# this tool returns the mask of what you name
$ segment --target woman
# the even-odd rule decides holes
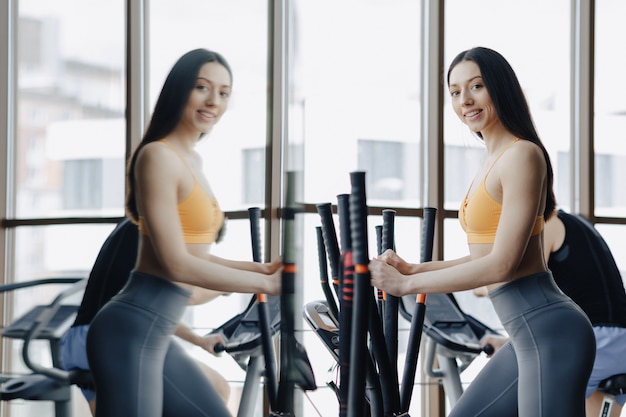
[[[126,286],[102,308],[91,323],[87,341],[88,357],[96,384],[97,396],[96,415],[100,417],[177,415],[182,416],[230,416],[229,412],[207,379],[190,358],[172,342],[172,337],[195,286],[216,291],[279,294],[282,264],[279,259],[267,264],[227,260],[209,254],[208,249],[215,240],[223,223],[224,216],[202,171],[201,160],[194,148],[202,136],[211,130],[226,110],[232,87],[232,75],[229,65],[220,54],[198,48],[182,56],[172,68],[164,84],[145,134],[129,164],[127,191],[127,214],[138,225],[140,231],[137,261]]]
[[[87,357],[86,340],[90,323],[101,308],[124,287],[136,262],[139,235],[137,225],[126,217],[115,228],[105,241],[92,268],[74,323],[60,340],[61,360],[64,369],[69,370],[76,369],[90,371]],[[225,338],[218,334],[199,335],[183,323],[179,323],[175,335],[180,338],[203,349],[216,356],[214,348],[217,343],[226,344]],[[228,402],[231,390],[228,382],[221,374],[198,359],[196,362],[207,376],[224,402]],[[223,293],[208,290],[200,292],[196,290],[189,304],[203,304]],[[81,387],[82,393],[88,403],[91,414],[95,416],[96,403],[95,392],[89,387]],[[166,401],[169,394],[176,391],[166,387],[164,391]],[[164,373],[165,384],[173,377]],[[170,369],[166,364],[165,369]]]
[[[468,237],[469,256],[456,260],[409,264],[390,250],[370,263],[373,285],[394,295],[422,293],[445,293],[487,286],[494,308],[511,338],[510,350],[500,349],[460,398],[449,416],[499,416],[543,417],[552,416],[584,417],[585,413],[585,388],[593,364],[595,349],[594,334],[586,316],[555,284],[543,255],[542,234],[544,223],[554,211],[555,200],[552,188],[553,176],[550,159],[534,127],[528,106],[514,71],[500,54],[490,49],[478,47],[460,53],[452,62],[447,77],[453,108],[460,119],[484,141],[486,154],[459,212],[459,220]],[[517,362],[519,384],[500,384],[499,360]]]

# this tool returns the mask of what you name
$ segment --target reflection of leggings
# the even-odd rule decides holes
[[[510,337],[510,342],[500,349],[481,371],[460,398],[448,417],[552,417],[556,416],[585,417],[585,390],[592,368],[595,355],[595,338],[591,325],[583,311],[558,289],[549,271],[521,278],[506,284],[489,293],[496,312]]]
[[[89,329],[87,340],[87,353],[97,389],[96,410],[97,417],[118,417],[125,416],[150,417],[171,416],[225,417],[230,415],[224,403],[210,382],[194,362],[172,338],[189,299],[189,292],[169,281],[143,273],[132,272],[128,282],[121,292],[110,300],[95,317]]]

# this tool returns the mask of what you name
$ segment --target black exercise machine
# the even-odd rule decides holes
[[[0,286],[0,293],[49,284],[69,284],[68,288],[60,293],[48,305],[37,305],[18,318],[3,330],[1,336],[22,341],[22,360],[30,372],[22,375],[8,374],[0,374],[0,400],[9,401],[20,399],[32,401],[54,401],[55,417],[68,417],[72,416],[71,405],[71,386],[75,384],[84,387],[93,385],[90,374],[81,370],[65,371],[60,367],[60,339],[73,323],[79,305],[65,303],[68,298],[84,289],[87,282],[86,278],[68,278],[48,278],[9,284]],[[32,359],[30,345],[36,340],[44,340],[49,343],[52,363],[52,367],[45,366]]]
[[[228,342],[225,346],[215,346],[216,351],[226,351],[246,373],[240,402],[238,410],[237,417],[241,417],[254,415],[254,411],[256,406],[259,393],[260,383],[266,375],[265,366],[265,360],[263,352],[263,342],[262,329],[265,325],[260,319],[257,296],[253,295],[245,310],[224,323],[212,331],[211,334],[222,334]],[[280,329],[280,298],[275,296],[268,296],[266,306],[269,313],[266,317],[270,325],[271,337]]]
[[[465,313],[461,310],[453,294],[428,294],[428,307],[425,311],[423,326],[423,334],[427,336],[424,341],[424,350],[422,358],[423,368],[427,375],[440,381],[451,406],[455,404],[463,391],[460,375],[482,352],[493,353],[491,346],[481,347],[480,339],[487,334],[499,334],[472,316]],[[408,308],[415,303],[413,296],[404,296],[400,305],[400,314],[409,321],[414,318]]]
[[[463,391],[460,375],[483,351],[479,342],[481,335],[493,331],[485,325],[460,311],[451,294],[433,294],[428,296],[429,305],[426,311],[423,329],[425,336],[422,357],[423,368],[427,375],[441,382],[451,405],[455,404]],[[307,322],[318,336],[337,362],[339,358],[339,324],[329,308],[327,300],[318,300],[307,303],[304,307],[304,316]],[[408,313],[403,300],[400,307],[400,311],[403,316]],[[334,382],[330,381],[331,388],[337,392]],[[414,299],[412,295],[407,301],[414,305]]]
[[[264,379],[265,390],[270,407],[271,416],[294,416],[293,390],[296,386],[305,391],[315,390],[317,387],[311,365],[304,347],[294,337],[292,311],[293,305],[295,264],[293,254],[294,247],[287,248],[294,243],[288,240],[285,244],[283,259],[284,266],[283,279],[283,294],[279,296],[271,296],[263,294],[255,294],[244,312],[234,317],[211,332],[223,334],[227,340],[226,346],[215,346],[216,351],[226,351],[246,373],[246,375],[237,417],[247,417],[254,414],[260,383]],[[251,230],[253,261],[262,262],[259,226],[261,212],[259,208],[249,208]],[[281,365],[277,372],[273,342],[273,336],[280,330],[280,351]],[[295,212],[286,211],[286,233],[290,233]]]
[[[252,298],[245,311],[232,318],[212,331],[211,334],[223,334],[227,340],[226,345],[221,347],[216,346],[216,351],[226,351],[246,373],[237,417],[241,417],[254,415],[260,388],[262,380],[267,389],[267,375],[266,366],[263,350],[263,324],[259,314],[259,305],[256,295]],[[308,391],[317,389],[312,369],[303,347],[298,344],[297,348],[301,354],[294,357],[299,363],[299,377],[293,381],[302,389]],[[280,330],[281,323],[280,302],[280,296],[268,296],[267,304],[272,336]]]
[[[350,195],[342,194],[338,196],[337,210],[340,218],[341,248],[334,244],[336,239],[330,203],[319,204],[317,208],[322,220],[321,232],[318,230],[318,248],[324,244],[324,250],[319,249],[320,257],[326,252],[334,280],[338,276],[337,300],[327,288],[327,265],[320,259],[321,280],[326,298],[324,302],[314,302],[306,305],[304,311],[305,319],[321,338],[339,363],[340,383],[336,390],[339,401],[339,416],[346,417],[369,415],[376,416],[395,416],[408,415],[408,408],[402,408],[396,364],[397,358],[397,305],[392,297],[387,298],[383,295],[376,300],[373,295],[368,266],[369,262],[367,235],[367,207],[365,201],[365,172],[352,172],[351,177],[352,189]],[[393,245],[393,231],[387,228],[380,234],[385,236],[386,245]]]
[[[610,417],[614,406],[616,396],[626,394],[626,374],[618,374],[601,381],[599,387],[599,391],[603,392],[604,396],[600,411],[599,417]]]
[[[275,360],[275,355],[273,349],[273,337],[281,328],[281,302],[280,297],[263,294],[254,294],[245,310],[216,328],[210,334],[221,334],[226,338],[227,342],[225,346],[217,345],[215,351],[226,351],[246,373],[240,402],[237,417],[246,417],[254,414],[259,394],[260,382],[264,380],[264,384],[268,400],[272,409],[276,406],[278,389]],[[261,246],[259,234],[259,225],[261,212],[259,208],[248,208],[250,221],[252,244],[252,257],[255,262],[262,262]],[[311,389],[310,385],[305,388]]]
[[[435,294],[428,296],[428,309],[425,304],[425,297],[407,296],[401,298],[397,304],[393,298],[378,297],[377,303],[372,303],[364,321],[362,313],[353,309],[348,311],[354,316],[361,314],[361,328],[356,330],[360,345],[370,346],[370,354],[356,366],[363,372],[358,376],[362,383],[369,381],[365,387],[357,387],[361,405],[365,396],[370,406],[369,414],[359,408],[353,415],[407,415],[413,387],[422,331],[427,336],[425,357],[423,361],[429,375],[442,381],[450,402],[454,404],[462,392],[460,374],[483,350],[480,345],[480,338],[488,332],[496,333],[487,326],[461,311],[452,294]],[[341,371],[341,367],[346,363],[351,370],[355,367],[354,358],[342,359],[342,353],[345,349],[342,315],[345,307],[346,295],[342,292],[344,285],[341,281],[347,265],[339,257],[330,202],[316,205],[323,225],[317,229],[320,278],[326,300],[307,302],[303,312],[305,319],[331,353],[339,365],[341,374],[339,387],[333,382],[329,383],[339,397],[341,417],[345,393],[340,387],[346,377],[352,382],[354,376]],[[338,196],[337,211],[339,215],[342,241],[348,233],[363,243],[367,241],[365,217],[364,190],[363,174],[352,173],[353,191],[359,195],[350,197],[350,211],[346,216],[343,195]],[[395,370],[397,331],[398,312],[412,323],[402,381],[379,373],[391,369]],[[424,215],[421,262],[431,260],[435,209],[425,208]],[[383,227],[378,234],[380,252],[393,247],[393,211],[383,210]],[[367,361],[373,357],[376,362],[376,371],[380,374],[379,385],[371,384],[368,372],[372,365]],[[366,275],[367,252],[358,259],[354,255],[354,265],[360,265],[359,272]],[[327,268],[330,264],[333,283],[339,281],[336,299],[330,288]],[[355,325],[353,321],[349,345],[354,346]],[[356,304],[357,291],[349,288],[354,296],[353,300]],[[363,331],[370,333],[370,340],[364,339]],[[438,358],[439,368],[434,368],[435,358]],[[383,390],[387,390],[387,398],[383,401]],[[388,355],[383,361],[379,362],[382,354]],[[346,222],[352,225],[350,229],[345,229]],[[351,353],[360,353],[353,346]],[[352,215],[360,219],[353,223]],[[354,277],[355,286],[358,280]]]

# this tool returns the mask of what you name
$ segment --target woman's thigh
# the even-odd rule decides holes
[[[487,363],[461,396],[448,417],[517,417],[517,405],[518,373],[516,356],[511,344],[507,343],[501,348],[496,353]]]
[[[547,416],[562,415],[572,417],[585,417],[585,391],[595,356],[595,340],[592,329],[587,319],[573,303],[555,303],[538,310],[519,319],[515,325],[507,329],[511,336],[518,360],[519,376],[519,406],[520,416]]]
[[[221,397],[206,376],[191,357],[184,351],[182,347],[172,340],[165,358],[164,371],[164,404],[163,413],[164,417],[184,416],[189,417],[230,417],[231,415]]]
[[[110,302],[100,312],[91,324],[87,339],[87,352],[97,391],[97,416],[102,417],[131,415],[139,417],[161,415],[163,386],[163,364],[170,338],[167,329],[169,324],[163,327],[158,317],[134,306],[119,302]]]

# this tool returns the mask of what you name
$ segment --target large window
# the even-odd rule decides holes
[[[305,145],[305,200],[312,203],[334,201],[336,195],[349,191],[349,172],[359,169],[370,173],[379,166],[397,164],[394,154],[377,154],[375,158],[359,154],[368,149],[359,145],[360,140],[406,144],[417,149],[419,140],[420,112],[420,9],[419,2],[402,0],[389,2],[375,2],[294,1],[295,20],[294,51],[293,89],[291,106],[300,106],[302,118],[289,121],[300,125]],[[411,167],[389,182],[395,188],[413,188],[410,184],[418,181],[419,159],[411,160]],[[419,206],[419,192],[415,191],[398,199],[396,194],[390,194],[391,198],[381,198],[376,203],[407,207]],[[345,22],[350,22],[348,31]]]
[[[626,12],[626,3],[616,0],[603,0],[595,2],[596,7],[595,16],[594,114],[595,192],[595,216],[624,217],[626,212],[626,192],[621,180],[626,174],[626,147],[624,139],[626,128],[626,101],[620,98],[626,91],[624,84],[617,82],[621,75],[620,69],[626,65],[626,56],[615,49],[616,42],[626,36],[626,30],[621,19]],[[623,226],[603,224],[601,228],[602,234],[606,237],[621,270],[626,272],[626,253],[623,249]]]
[[[438,21],[421,16],[433,12],[435,1],[404,0],[292,0],[183,0],[171,1],[141,0],[10,0],[0,4],[3,12],[16,4],[15,59],[0,71],[12,86],[11,109],[8,133],[6,217],[5,283],[51,276],[85,276],[116,219],[123,216],[126,151],[141,139],[126,135],[143,122],[136,120],[150,114],[169,69],[182,54],[194,48],[209,48],[224,54],[234,74],[233,96],[222,120],[198,146],[206,174],[222,209],[229,215],[224,240],[211,249],[214,254],[232,259],[251,260],[250,229],[245,214],[248,207],[262,207],[273,220],[270,229],[261,228],[265,255],[281,252],[275,218],[283,201],[285,171],[302,172],[296,198],[306,206],[297,230],[297,248],[301,257],[302,303],[322,299],[316,230],[321,221],[312,206],[328,202],[336,204],[338,194],[350,193],[350,172],[366,171],[368,205],[402,212],[396,219],[396,249],[406,260],[418,261],[422,221],[415,214],[434,189],[443,191],[443,227],[436,236],[443,242],[445,260],[467,255],[466,239],[455,215],[484,153],[483,145],[452,112],[444,77],[448,64],[458,52],[479,45],[499,50],[512,64],[525,91],[538,131],[552,158],[558,206],[569,211],[579,203],[580,187],[593,180],[593,213],[622,270],[626,270],[626,254],[622,252],[626,197],[620,180],[625,174],[626,151],[621,136],[626,129],[626,111],[620,72],[626,63],[618,41],[626,36],[619,17],[626,15],[624,0],[595,0],[594,103],[593,125],[595,168],[591,178],[580,178],[577,141],[591,141],[587,133],[576,134],[574,77],[578,44],[573,41],[573,9],[579,2],[568,0],[489,0],[441,2],[444,26],[441,51],[420,50],[438,30],[423,27]],[[297,323],[298,336],[306,347],[320,389],[301,399],[301,417],[336,415],[339,403],[327,383],[335,379],[334,360],[318,337],[303,323]],[[230,295],[187,310],[184,320],[202,335],[245,309],[250,295]],[[422,137],[428,111],[443,119],[443,180],[425,175],[425,140],[433,144],[441,138]],[[184,344],[191,354],[223,374],[232,385],[230,408],[235,412],[246,373],[229,356],[216,358],[196,346]],[[441,54],[444,106],[432,105],[423,89],[426,66],[422,59]],[[5,306],[7,322],[36,304],[48,301],[60,286],[18,292]],[[495,329],[501,328],[489,301],[465,291],[456,295],[464,310]],[[50,402],[11,402],[1,404],[11,417],[53,415]],[[22,371],[19,342],[7,343],[0,358],[6,371]],[[423,384],[437,381],[423,377],[418,370],[410,415],[423,415]],[[127,85],[127,77],[146,83],[140,111],[127,101],[137,84]],[[382,224],[378,213],[368,218],[369,255],[377,253],[375,226]],[[403,361],[409,323],[400,318],[400,366]],[[481,356],[461,377],[468,384],[487,360]],[[76,389],[74,416],[89,416],[86,404]],[[146,57],[145,67],[131,65],[138,56]],[[33,347],[43,356],[48,348],[42,344]]]
[[[626,192],[619,180],[624,174],[626,151],[622,134],[626,129],[626,101],[619,98],[626,90],[623,84],[614,82],[620,77],[620,67],[626,66],[626,56],[614,50],[615,41],[626,36],[626,29],[619,18],[626,13],[626,4],[617,0],[604,0],[597,2],[595,28],[594,104],[595,108],[594,131],[596,162],[595,160],[596,216],[623,216],[626,206]]]
[[[63,199],[76,199],[67,191],[76,188],[71,172],[76,173],[77,163],[81,163],[83,173],[101,171],[99,176],[85,175],[82,179],[93,194],[88,204],[80,204],[81,215],[121,215],[124,184],[124,174],[118,170],[106,173],[108,186],[114,186],[121,198],[112,202],[102,194],[106,192],[102,179],[103,159],[114,158],[123,163],[125,147],[124,122],[125,95],[124,54],[124,2],[120,0],[104,3],[92,0],[83,2],[63,1],[52,3],[42,0],[21,0],[19,6],[18,35],[16,161],[15,168],[16,200],[15,217],[62,217],[65,209],[77,207],[75,203]]]
[[[14,170],[8,175],[16,194],[7,197],[9,217],[18,219],[105,216],[119,216],[123,215],[125,138],[124,129],[125,88],[124,19],[125,2],[121,0],[103,2],[91,0],[78,2],[65,0],[50,2],[43,0],[19,0],[17,18],[16,79],[8,81],[15,83],[15,125],[11,159]],[[14,269],[4,282],[22,281],[45,277],[85,276],[112,226],[105,225],[67,225],[17,228],[14,237]],[[9,317],[19,315],[37,303],[51,302],[51,294],[64,288],[45,286],[36,289],[16,291]],[[51,415],[54,407],[48,402],[10,402],[8,408],[12,415]],[[12,343],[13,358],[9,370],[20,370],[22,366],[19,356],[20,343]],[[35,344],[34,349],[44,355],[47,349],[44,344]],[[86,407],[77,400],[77,413],[85,413]]]

